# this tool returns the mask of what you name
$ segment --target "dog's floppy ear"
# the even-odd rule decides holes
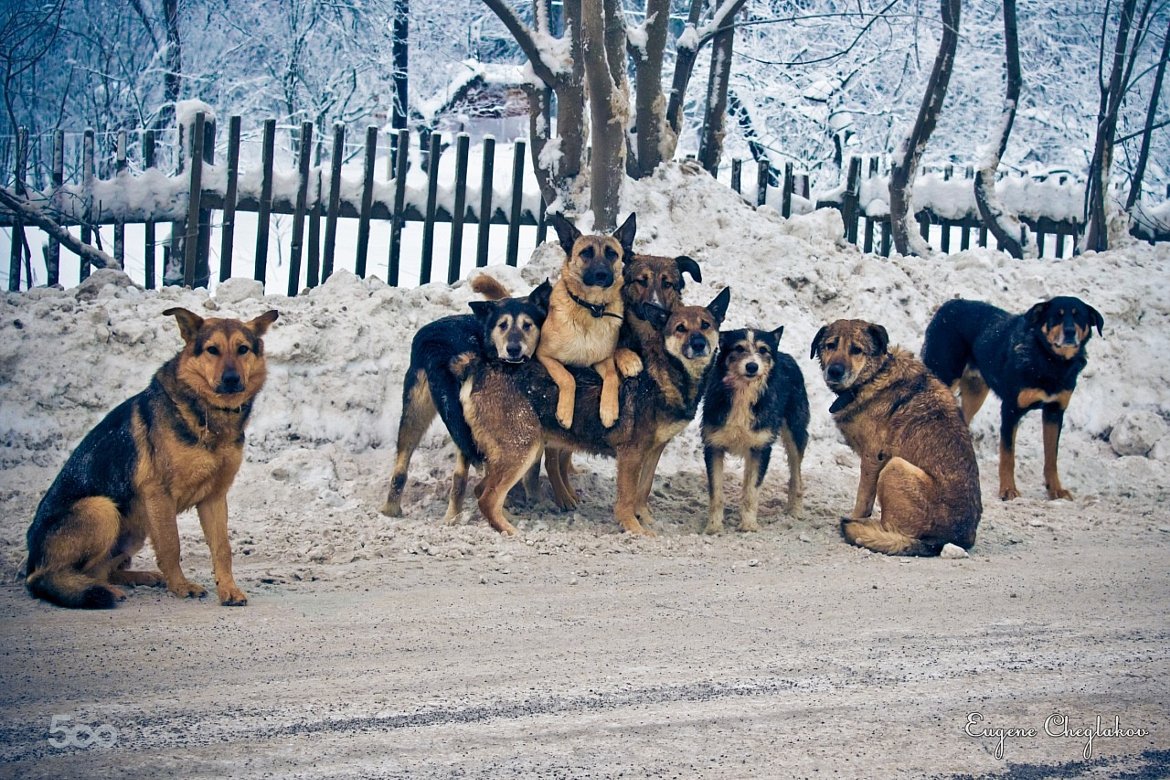
[[[571,255],[573,247],[577,239],[581,236],[581,232],[562,213],[558,212],[549,215],[548,221],[552,224],[558,236],[559,242],[566,255]]]
[[[722,324],[728,308],[730,299],[730,287],[725,287],[712,301],[706,308],[716,320],[718,324]]]
[[[271,324],[277,320],[279,313],[277,310],[270,310],[246,323],[247,325],[258,337],[262,337],[267,331]]]
[[[884,354],[888,351],[889,339],[888,332],[884,326],[876,324],[870,324],[866,330],[875,343],[876,355]]]
[[[702,282],[702,278],[699,266],[695,260],[686,255],[675,257],[675,261],[681,276],[682,272],[689,274],[695,282]],[[680,276],[680,281],[679,288],[683,288],[683,281]]]
[[[781,340],[784,330],[784,326],[780,326],[771,332],[775,339],[778,345]]]
[[[828,330],[828,326],[826,325],[821,327],[815,335],[812,341],[810,355],[810,359],[817,359],[821,343]]]
[[[1099,336],[1103,336],[1102,327],[1103,329],[1103,316],[1093,307],[1086,303],[1085,306],[1090,316],[1092,325],[1095,326],[1098,332]]]
[[[1026,312],[1024,316],[1029,325],[1038,326],[1042,324],[1045,320],[1049,306],[1050,301],[1043,301],[1034,305]]]
[[[623,249],[623,262],[628,262],[632,260],[633,256],[633,243],[635,238],[636,228],[636,214],[632,211],[623,224],[611,235],[619,241]]]
[[[177,320],[181,336],[186,343],[192,342],[203,325],[204,319],[184,308],[178,307],[168,309],[163,312],[164,316],[174,316]]]
[[[527,301],[541,310],[546,316],[549,308],[552,286],[547,277],[542,283],[531,291],[527,297]]]

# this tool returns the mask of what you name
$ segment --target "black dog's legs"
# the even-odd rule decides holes
[[[1057,459],[1064,412],[1064,407],[1058,402],[1045,403],[1042,411],[1043,429],[1044,463],[1043,472],[1048,499],[1071,499],[1071,494],[1063,488],[1057,471]]]
[[[1019,422],[1026,410],[1022,410],[1011,401],[1003,401],[1001,405],[1001,420],[999,466],[999,497],[1004,500],[1011,500],[1019,497],[1019,492],[1016,486],[1015,477],[1015,464],[1014,445]]]

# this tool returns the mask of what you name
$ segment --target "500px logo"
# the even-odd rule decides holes
[[[64,725],[72,721],[72,716],[58,715],[53,715],[48,732],[51,737],[47,740],[51,746],[58,749],[99,747],[108,748],[115,746],[118,741],[118,731],[112,725],[102,724],[95,727],[85,724],[78,724],[74,726]]]

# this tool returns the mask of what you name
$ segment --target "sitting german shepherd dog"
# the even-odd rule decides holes
[[[558,387],[537,362],[507,368],[479,360],[464,361],[461,399],[468,424],[485,458],[485,476],[479,487],[479,507],[493,528],[505,534],[517,533],[501,509],[508,492],[539,458],[545,446],[566,452],[581,451],[617,457],[617,493],[614,513],[621,527],[631,534],[655,535],[638,520],[649,520],[648,499],[658,458],[667,442],[684,429],[695,416],[718,343],[718,331],[730,301],[730,288],[723,290],[707,307],[680,306],[668,315],[662,310],[650,316],[662,318],[660,341],[642,356],[646,363],[662,362],[664,371],[645,371],[622,382],[619,394],[620,413],[614,426],[605,426],[599,414],[600,382],[595,372],[577,369],[573,378],[579,384],[572,428],[562,428],[557,415]]]
[[[78,445],[41,502],[27,534],[29,554],[26,584],[30,594],[67,608],[112,608],[125,597],[117,585],[164,585],[178,597],[205,597],[206,589],[187,580],[181,569],[177,513],[195,506],[210,550],[220,603],[226,606],[244,606],[248,600],[233,579],[227,524],[227,494],[242,461],[246,424],[267,373],[261,338],[279,314],[273,309],[247,323],[231,319],[204,319],[183,308],[171,308],[163,314],[175,316],[186,347],[157,371],[148,387],[111,411]],[[129,563],[149,536],[161,571],[129,571]]]

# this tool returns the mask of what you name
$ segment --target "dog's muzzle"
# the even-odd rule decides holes
[[[513,343],[506,345],[505,354],[500,357],[505,362],[515,364],[522,363],[527,359],[522,345]]]
[[[823,369],[823,375],[826,382],[830,387],[838,386],[844,381],[847,371],[845,365],[841,363],[830,363]]]
[[[614,276],[611,270],[607,268],[596,268],[594,269],[588,269],[582,276],[582,280],[585,285],[593,287],[608,288],[614,283]]]
[[[696,333],[691,335],[684,345],[683,353],[689,360],[706,356],[709,350],[709,345],[706,339],[701,335]]]
[[[238,372],[232,369],[226,369],[221,376],[218,384],[216,388],[216,393],[222,395],[229,395],[241,392],[245,389],[244,384]]]

